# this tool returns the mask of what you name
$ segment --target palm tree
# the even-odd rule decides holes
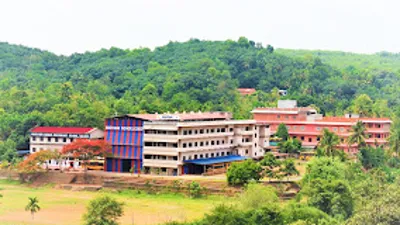
[[[332,156],[336,155],[337,145],[341,144],[340,143],[339,136],[334,133],[329,131],[328,129],[324,128],[322,133],[322,137],[320,142],[319,143],[319,147],[324,151],[326,156]]]
[[[348,139],[347,142],[349,147],[349,149],[351,145],[355,143],[360,147],[365,147],[366,145],[365,139],[367,138],[366,129],[364,125],[361,121],[358,121],[351,129],[351,134]]]
[[[27,206],[25,207],[25,211],[30,211],[32,216],[32,219],[34,219],[34,213],[38,212],[40,210],[40,206],[38,205],[38,201],[37,197],[29,197],[29,201]]]
[[[396,153],[397,158],[399,156],[400,148],[400,125],[398,120],[396,119],[394,119],[394,123],[392,125],[390,129],[390,134],[388,139],[390,147],[390,150],[395,153]]]

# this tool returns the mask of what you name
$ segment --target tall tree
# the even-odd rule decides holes
[[[64,155],[71,155],[76,158],[82,160],[85,172],[87,171],[87,164],[90,159],[92,159],[97,156],[104,156],[108,155],[111,148],[111,147],[108,143],[103,140],[76,139],[78,140],[64,146],[61,152]]]
[[[340,140],[338,136],[334,133],[329,131],[328,129],[324,128],[322,134],[321,140],[318,145],[324,151],[326,156],[332,157],[335,156],[337,150],[338,150],[337,146],[340,144]]]
[[[26,207],[25,206],[25,211],[30,211],[32,218],[33,220],[34,218],[34,214],[39,211],[40,211],[39,201],[38,201],[37,197],[29,197],[29,201]]]
[[[289,135],[288,130],[285,124],[281,123],[281,125],[280,123],[275,134],[278,137],[282,139],[282,141],[287,141],[289,139]]]
[[[362,147],[366,146],[366,144],[365,139],[367,138],[366,129],[362,121],[357,121],[357,123],[353,126],[352,127],[350,132],[351,132],[350,136],[348,137],[347,142],[350,148],[351,145],[356,144],[360,147]]]

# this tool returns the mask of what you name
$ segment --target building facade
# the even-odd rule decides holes
[[[256,121],[263,122],[270,124],[271,134],[275,133],[280,123],[284,123],[287,127],[289,134],[292,138],[297,138],[302,141],[303,147],[314,148],[317,146],[320,140],[322,130],[325,128],[337,134],[340,138],[340,143],[339,147],[347,152],[354,153],[358,152],[358,148],[356,144],[348,147],[347,139],[351,134],[351,129],[359,120],[365,125],[368,138],[366,139],[366,143],[372,146],[378,144],[386,147],[388,143],[387,139],[390,131],[391,120],[387,118],[367,118],[352,114],[348,114],[343,117],[324,117],[318,113],[315,109],[307,107],[297,107],[296,102],[294,101],[280,101],[277,108],[257,108],[252,111],[253,117]]]
[[[269,144],[269,127],[263,123],[258,125],[255,120],[231,120],[231,113],[219,112],[192,112],[190,113],[160,114],[143,114],[127,115],[120,117],[116,117],[106,120],[106,140],[112,144],[113,148],[113,158],[107,158],[106,171],[114,171],[125,172],[129,171],[128,166],[124,167],[124,165],[114,166],[120,162],[112,160],[126,159],[126,154],[135,155],[140,158],[136,158],[140,163],[134,168],[142,168],[147,172],[152,172],[156,171],[160,174],[173,175],[177,175],[193,173],[187,165],[190,160],[191,164],[196,164],[194,160],[207,159],[212,159],[225,157],[224,160],[234,159],[226,156],[238,156],[254,158],[262,157],[264,154],[264,146]],[[116,141],[116,137],[121,136],[122,146],[132,145],[136,139],[125,138],[124,130],[135,130],[142,133],[136,135],[141,138],[137,141],[138,145],[135,145],[137,150],[136,154],[134,148],[128,148],[122,147],[125,156],[121,156],[116,149],[121,149],[121,141]],[[126,124],[133,124],[129,122],[115,122],[114,120],[122,120],[129,119],[137,122],[138,126],[123,128]],[[110,162],[115,164],[110,166]],[[125,136],[130,137],[129,133]],[[115,170],[117,167],[122,169]],[[114,135],[114,139],[110,138]]]
[[[86,139],[102,139],[104,135],[103,131],[99,129],[90,127],[35,127],[30,130],[30,154],[43,150],[55,150],[59,151],[62,150],[63,146],[70,143],[79,138]]]

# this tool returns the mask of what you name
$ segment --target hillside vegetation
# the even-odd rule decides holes
[[[80,126],[103,126],[103,118],[116,114],[211,110],[224,111],[233,111],[235,118],[249,118],[251,109],[260,106],[274,106],[279,98],[277,89],[287,89],[289,94],[286,98],[297,99],[300,106],[307,106],[313,104],[324,114],[339,115],[349,111],[360,112],[367,115],[387,116],[392,112],[397,112],[400,99],[400,81],[398,72],[385,66],[369,69],[358,65],[347,67],[339,66],[327,60],[312,56],[306,57],[298,57],[283,51],[275,52],[272,46],[263,46],[243,37],[236,41],[201,41],[195,38],[183,43],[171,42],[164,46],[152,50],[145,48],[129,50],[114,48],[68,56],[58,56],[49,52],[0,42],[0,158],[12,159],[12,148],[24,149],[28,147],[28,130],[37,125]],[[252,96],[241,97],[236,90],[239,87],[257,88],[258,92]],[[359,55],[360,59],[369,56]]]

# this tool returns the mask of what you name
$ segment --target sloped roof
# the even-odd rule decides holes
[[[183,162],[185,163],[189,163],[199,165],[209,165],[218,163],[222,163],[238,161],[242,161],[248,159],[248,157],[236,155],[228,155],[230,156],[225,156],[210,158],[206,158],[191,160],[187,160]]]
[[[41,127],[36,127],[32,129],[31,128],[31,132],[36,133],[54,133],[73,134],[85,134],[96,128],[88,127],[55,127],[47,126],[43,126]]]

